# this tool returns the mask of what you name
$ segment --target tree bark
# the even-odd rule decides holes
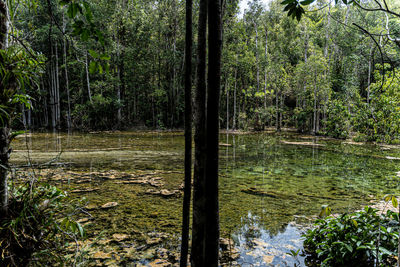
[[[234,99],[233,116],[233,122],[232,129],[235,130],[236,130],[236,116],[237,116],[236,112],[237,98],[237,91],[236,93],[237,89],[237,65],[235,68],[235,76],[234,80],[235,78],[234,89]]]
[[[56,120],[56,126],[59,130],[61,121],[60,122],[61,116],[61,109],[60,105],[61,105],[60,101],[59,88],[59,76],[58,57],[58,45],[56,40],[55,45],[55,102]]]
[[[8,118],[5,118],[2,123],[0,129],[0,219],[7,214],[8,208],[8,175],[9,163],[8,163],[11,151],[10,146],[10,137],[11,135],[10,122]],[[0,49],[5,51],[8,47],[9,18],[9,12],[7,2],[0,0]],[[2,103],[6,103],[8,99],[3,93],[5,88],[0,88],[0,99]]]
[[[9,23],[9,12],[8,8],[7,1],[3,0],[0,0],[0,49],[7,49],[8,45]]]
[[[192,38],[192,0],[186,0],[186,7],[185,52],[185,118],[185,146],[184,171],[185,169],[184,188],[183,206],[182,217],[182,239],[180,261],[180,267],[187,267],[189,244],[190,209],[191,192],[192,158]]]
[[[65,38],[67,37],[64,37],[63,40],[63,57],[65,66],[64,67],[65,77],[65,81],[67,97],[67,104],[68,108],[67,113],[67,127],[69,131],[72,128],[71,113],[70,93],[69,88],[68,66],[67,57],[66,41]],[[64,16],[64,12],[63,15],[63,31],[65,35],[66,26],[66,22]]]
[[[88,66],[88,52],[86,49],[85,58],[85,65],[86,79],[88,95],[90,103],[92,103],[91,90],[90,86],[90,82]]]
[[[208,22],[208,77],[207,100],[206,138],[207,142],[206,179],[205,183],[206,187],[206,229],[205,248],[206,262],[205,266],[214,267],[218,267],[219,245],[219,213],[218,190],[218,185],[219,127],[219,108],[221,73],[221,50],[222,46],[221,25],[221,4],[220,0],[208,0],[208,13],[209,17]]]
[[[205,253],[205,227],[206,219],[204,214],[206,213],[205,187],[206,147],[205,149],[206,141],[206,76],[206,42],[207,20],[207,0],[200,0],[200,4],[198,30],[198,45],[197,80],[195,102],[195,110],[196,114],[195,121],[195,132],[194,136],[195,146],[195,156],[194,169],[193,212],[192,238],[191,259],[192,267],[201,267],[205,266],[205,259],[207,255]]]
[[[266,62],[264,70],[265,74],[264,72],[264,108],[266,111],[267,105],[267,74],[268,56],[268,32],[266,28],[265,31],[265,62]]]
[[[254,23],[254,25],[256,36],[255,42],[256,48],[255,55],[256,53],[256,59],[257,75],[257,92],[259,92],[259,86],[260,88],[259,83],[260,85],[259,79],[260,81],[259,74],[259,62],[258,45],[258,32],[257,23]]]

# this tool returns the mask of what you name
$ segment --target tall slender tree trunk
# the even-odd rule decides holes
[[[265,60],[266,64],[264,70],[264,108],[266,111],[267,105],[267,74],[268,56],[268,32],[266,28],[265,31]]]
[[[183,207],[182,216],[182,239],[180,261],[180,267],[187,267],[189,244],[189,236],[190,214],[191,187],[192,175],[192,41],[192,5],[192,0],[186,0],[186,14],[185,37],[185,114],[185,147],[184,170],[185,170],[184,187]]]
[[[206,257],[205,266],[214,267],[218,267],[219,245],[219,211],[218,188],[219,144],[219,109],[221,70],[221,50],[222,46],[221,15],[221,0],[208,0],[208,7],[208,73],[207,102],[206,137],[207,142],[206,179],[205,183],[206,189],[206,218],[205,253]]]
[[[368,80],[367,84],[368,82],[367,93],[367,103],[369,106],[370,100],[370,92],[371,76],[372,68],[373,52],[373,46],[372,44],[370,51],[370,55],[368,65]]]
[[[256,52],[255,50],[256,58],[256,62],[257,72],[256,76],[257,80],[257,92],[259,92],[260,83],[259,80],[260,80],[259,75],[259,61],[258,44],[258,28],[256,23],[254,23],[254,25],[256,36],[255,42],[256,46]]]
[[[237,103],[237,65],[235,68],[235,76],[234,81],[235,79],[234,86],[234,98],[233,117],[233,122],[232,129],[235,130],[236,130],[236,119],[237,115],[236,111]]]
[[[117,77],[118,75],[117,93],[117,98],[119,105],[121,102],[121,70],[120,65],[121,67],[120,50],[120,43],[118,33],[117,38],[117,52],[118,70]],[[120,126],[122,119],[121,106],[119,106],[117,112],[118,127]]]
[[[276,109],[276,131],[280,132],[281,131],[280,118],[280,113],[279,96],[279,91],[280,90],[276,89],[275,103]]]
[[[9,160],[11,149],[10,150],[11,135],[10,122],[7,118],[2,121],[0,129],[0,219],[7,214],[8,210],[8,178]],[[0,49],[5,51],[8,47],[9,18],[9,13],[8,6],[6,1],[0,0]],[[7,96],[3,95],[5,89],[2,84],[0,87],[0,99],[1,103],[7,103],[8,101]]]
[[[67,127],[69,131],[72,127],[71,114],[71,106],[70,97],[69,82],[68,71],[67,52],[66,41],[66,37],[64,37],[63,40],[63,52],[64,66],[65,78],[65,82],[67,97],[67,104],[68,108],[67,113]],[[66,25],[66,21],[64,17],[64,12],[63,15],[63,31],[65,35]]]
[[[59,89],[59,76],[58,57],[58,45],[56,41],[55,44],[55,100],[56,122],[56,127],[59,128],[60,128],[61,118],[61,107]]]
[[[86,48],[85,55],[85,65],[86,79],[88,95],[90,103],[92,103],[91,90],[90,86],[90,82],[88,62],[88,52]]]
[[[315,76],[314,83],[314,98],[313,115],[313,134],[315,135],[317,132],[317,125],[316,127],[317,121],[317,93],[316,82],[316,78]]]
[[[50,84],[49,89],[49,94],[50,92],[49,98],[49,102],[51,114],[51,126],[53,130],[56,128],[56,111],[55,107],[56,103],[55,98],[56,100],[55,92],[55,88],[56,84],[55,79],[54,60],[54,50],[52,44],[50,44],[51,48],[50,64],[49,83]]]
[[[226,130],[229,131],[229,95],[228,84],[228,80],[227,78],[225,82],[226,98]]]
[[[206,211],[205,186],[206,150],[206,76],[206,43],[207,21],[207,0],[200,0],[198,31],[198,44],[197,81],[195,99],[195,109],[196,113],[195,122],[195,132],[194,136],[195,146],[195,156],[194,169],[193,214],[192,237],[191,262],[193,267],[200,267],[207,266],[205,262],[206,257],[205,250],[205,228],[206,220],[205,215]]]

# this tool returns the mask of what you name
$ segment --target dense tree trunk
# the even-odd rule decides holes
[[[276,89],[275,103],[276,109],[276,131],[280,132],[281,130],[280,117],[280,113],[279,96],[279,91],[280,90]]]
[[[258,30],[257,23],[254,23],[255,32],[256,34],[255,38],[256,52],[255,50],[256,58],[256,62],[257,72],[256,76],[257,80],[257,92],[259,92],[260,83],[259,80],[260,80],[259,75],[259,61],[258,44]]]
[[[367,97],[367,102],[369,106],[370,100],[370,91],[371,79],[372,67],[373,53],[374,49],[372,44],[370,51],[369,59],[368,64],[368,78]]]
[[[9,159],[11,150],[10,149],[11,134],[10,123],[9,119],[5,118],[1,123],[0,132],[0,219],[7,214],[8,208],[8,179]],[[0,49],[5,51],[8,47],[9,16],[8,6],[6,1],[0,1]],[[3,95],[5,89],[2,85],[0,88],[0,99],[1,103],[7,103],[7,96]]]
[[[236,120],[237,114],[236,110],[237,104],[237,65],[235,68],[235,74],[234,81],[235,79],[234,86],[234,98],[233,117],[233,122],[232,129],[235,130],[236,130]]]
[[[180,267],[186,267],[188,259],[189,237],[190,214],[190,210],[192,171],[192,38],[192,0],[186,0],[186,7],[185,52],[185,118],[185,147],[184,170],[185,170],[184,187],[183,207],[182,216],[182,239],[180,261]]]
[[[229,131],[229,95],[228,84],[228,80],[227,78],[225,82],[226,98],[226,130]]]
[[[195,149],[194,176],[193,216],[192,233],[191,262],[193,267],[200,267],[207,266],[205,263],[206,256],[205,251],[205,226],[206,220],[205,216],[206,210],[205,187],[206,147],[205,149],[206,141],[206,75],[206,43],[207,21],[207,0],[200,0],[200,4],[198,30],[198,44],[197,81],[195,99],[195,135],[194,133]]]
[[[0,49],[7,49],[8,45],[9,23],[9,12],[8,8],[7,1],[3,0],[0,0]]]
[[[208,76],[207,99],[207,104],[206,137],[207,143],[206,147],[207,151],[206,170],[206,223],[205,248],[206,262],[205,266],[214,267],[218,267],[219,245],[219,212],[218,189],[219,129],[219,109],[221,70],[221,50],[222,46],[221,17],[221,0],[209,0],[208,5]]]
[[[56,127],[60,129],[61,117],[60,96],[59,91],[59,84],[60,84],[59,80],[59,76],[58,57],[58,45],[56,41],[55,46],[55,102],[56,120]]]
[[[66,41],[66,37],[64,37],[63,40],[63,54],[64,64],[65,80],[65,84],[67,96],[67,107],[68,105],[67,114],[67,127],[69,131],[72,127],[71,114],[71,104],[70,97],[69,82],[68,71],[67,52]],[[66,26],[66,22],[64,16],[64,12],[63,15],[63,31],[65,35]]]
[[[92,103],[91,89],[90,84],[89,72],[89,68],[88,63],[89,65],[88,58],[88,52],[86,48],[85,55],[85,69],[86,77],[86,81],[88,96],[90,103]]]
[[[265,31],[265,61],[266,63],[264,69],[264,109],[268,108],[267,107],[267,75],[268,57],[268,32],[266,28]]]

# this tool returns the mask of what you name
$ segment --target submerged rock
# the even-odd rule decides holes
[[[158,190],[150,189],[145,192],[146,194],[157,195],[168,198],[169,197],[179,197],[181,195],[181,191],[179,190],[171,190],[171,191],[166,189]]]
[[[101,259],[99,260],[111,259],[112,257],[111,253],[105,253],[101,251],[99,251],[95,253],[92,256],[93,259]]]
[[[130,236],[126,234],[113,234],[112,237],[115,241],[119,242],[127,240],[131,237]]]
[[[171,266],[173,265],[169,262],[163,259],[157,259],[155,260],[151,262],[150,262],[148,266],[153,267],[164,267]]]
[[[76,189],[71,191],[71,193],[85,193],[97,191],[101,188],[91,188],[89,189]]]
[[[102,209],[107,209],[112,208],[118,206],[118,203],[116,202],[109,202],[105,204],[100,207]]]

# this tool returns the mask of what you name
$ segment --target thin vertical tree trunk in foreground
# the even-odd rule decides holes
[[[214,267],[218,267],[219,243],[219,214],[218,191],[218,173],[219,131],[219,108],[220,90],[221,58],[222,37],[221,34],[221,4],[220,0],[209,0],[208,5],[208,52],[208,77],[207,100],[207,110],[206,137],[207,143],[206,147],[207,151],[206,170],[206,207],[207,211],[206,216],[206,240],[205,248],[206,262],[205,266]]]
[[[182,239],[180,261],[180,267],[186,267],[188,258],[189,236],[190,214],[191,185],[192,157],[192,92],[191,94],[192,86],[192,0],[186,0],[186,22],[185,45],[185,119],[185,152],[184,167],[185,171],[184,186],[183,209],[182,214]]]
[[[206,41],[207,19],[207,0],[200,0],[199,21],[198,26],[198,44],[197,79],[195,101],[195,132],[194,136],[195,146],[195,156],[194,169],[193,212],[192,236],[191,257],[191,265],[194,267],[201,267],[205,266],[205,227],[206,218],[205,217],[206,208],[205,197],[205,172],[206,148],[205,150],[206,126],[206,82],[205,78],[206,72]]]

